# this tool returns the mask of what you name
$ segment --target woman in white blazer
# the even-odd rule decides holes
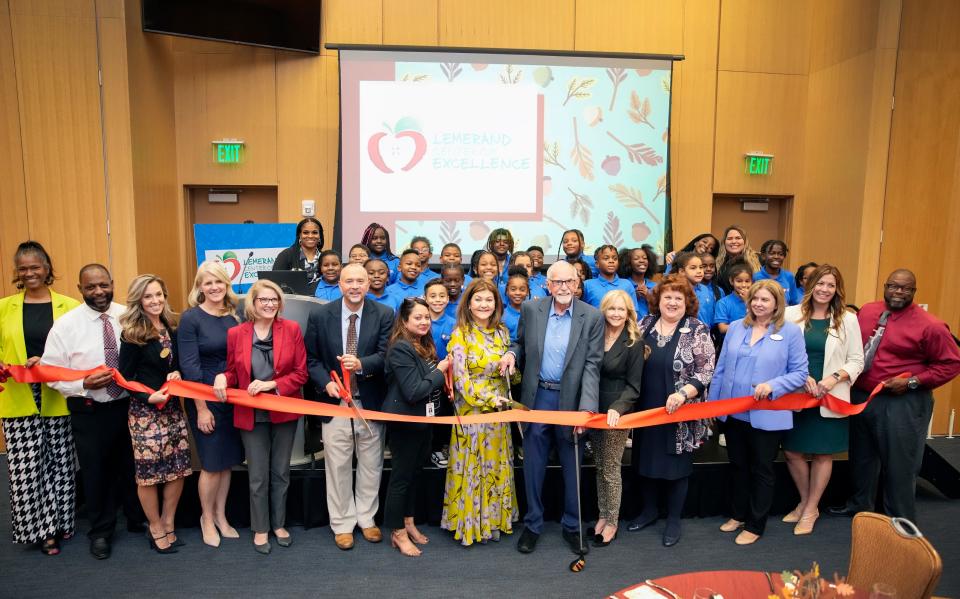
[[[806,391],[820,398],[828,393],[849,403],[851,386],[863,369],[864,357],[860,328],[856,316],[846,310],[843,280],[838,268],[825,264],[818,267],[808,279],[802,302],[786,309],[785,320],[796,323],[803,331],[809,366]],[[782,442],[790,473],[800,494],[800,501],[797,507],[783,518],[784,522],[795,523],[794,535],[810,534],[819,515],[818,505],[832,473],[832,454],[848,451],[848,424],[844,416],[824,407],[804,409],[794,416],[794,424]]]

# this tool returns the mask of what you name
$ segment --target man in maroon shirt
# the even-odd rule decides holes
[[[830,513],[848,515],[874,508],[879,474],[883,472],[883,509],[888,515],[915,520],[915,486],[922,459],[926,433],[932,413],[933,401],[932,390],[948,382],[960,373],[960,352],[946,324],[913,303],[916,286],[916,276],[909,270],[899,268],[888,277],[884,287],[884,301],[865,304],[858,315],[865,348],[865,368],[853,387],[852,404],[864,403],[875,385],[882,384],[883,389],[860,415],[850,418],[850,447],[849,456],[853,479],[853,493],[844,506],[830,508]]]

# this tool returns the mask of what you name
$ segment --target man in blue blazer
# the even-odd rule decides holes
[[[521,401],[525,405],[536,410],[598,411],[599,371],[603,355],[603,318],[597,309],[575,298],[574,293],[580,281],[575,269],[570,263],[563,261],[550,266],[547,273],[547,283],[551,296],[523,303],[516,338],[500,363],[502,373],[512,372],[518,364],[522,369]],[[556,445],[562,468],[564,483],[564,513],[562,517],[563,537],[575,552],[587,549],[587,544],[579,538],[579,517],[577,503],[576,469],[580,467],[575,458],[573,439],[570,428],[540,424],[529,424],[524,440],[524,477],[528,509],[524,519],[525,529],[518,541],[518,551],[528,554],[534,550],[543,526],[542,487],[551,448]]]
[[[366,409],[379,410],[386,394],[384,364],[387,341],[393,325],[394,315],[391,309],[374,301],[364,301],[370,285],[367,271],[360,264],[348,264],[341,271],[339,283],[343,297],[315,308],[309,318],[305,342],[308,354],[308,370],[322,400],[328,403],[345,405],[339,396],[337,387],[331,380],[330,371],[350,370],[354,402]],[[365,540],[376,543],[382,541],[382,535],[373,518],[378,508],[380,483],[383,463],[383,425],[375,422],[369,423],[372,434],[350,418],[327,418],[322,425],[324,448],[327,503],[331,527],[338,547],[345,551],[354,546],[353,530],[359,525]],[[357,456],[356,485],[353,480],[353,454]]]

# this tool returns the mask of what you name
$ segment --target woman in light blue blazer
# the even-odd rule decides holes
[[[774,399],[803,388],[807,377],[808,363],[802,330],[795,324],[784,320],[786,303],[782,286],[770,279],[754,282],[746,298],[748,310],[746,317],[730,324],[711,384],[709,401],[751,395],[758,401]],[[721,531],[730,532],[743,529],[736,538],[737,545],[751,545],[763,534],[768,513],[772,503],[775,478],[774,463],[784,431],[792,428],[794,414],[790,411],[751,410],[726,417],[725,434],[733,481],[732,518],[721,526]]]

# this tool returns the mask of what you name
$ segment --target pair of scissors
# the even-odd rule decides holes
[[[349,370],[343,370],[344,375],[342,380],[336,371],[331,371],[330,374],[331,379],[337,387],[340,398],[350,406],[358,420],[360,420],[370,435],[373,435],[373,431],[353,400],[350,385],[350,379]]]

